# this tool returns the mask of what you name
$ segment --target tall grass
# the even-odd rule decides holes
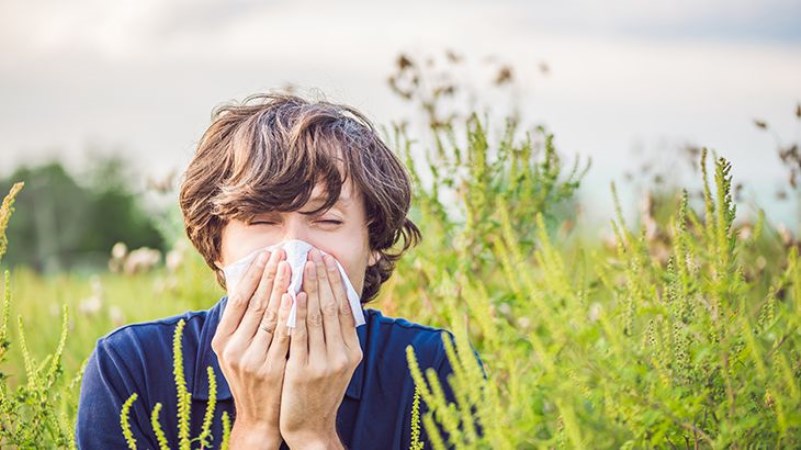
[[[468,186],[457,203],[470,206],[469,198],[477,195],[496,199],[482,217],[483,227],[442,214],[443,205],[432,196],[423,201],[422,220],[445,222],[441,227],[461,236],[453,240],[429,239],[427,250],[416,253],[403,273],[418,272],[419,279],[395,286],[397,298],[425,297],[432,319],[456,331],[456,352],[444,338],[455,373],[451,380],[459,402],[448,405],[431,372],[426,379],[418,369],[411,348],[408,355],[415,382],[429,408],[422,421],[435,447],[476,448],[736,448],[758,446],[793,448],[801,446],[801,288],[797,246],[767,257],[779,259],[781,270],[765,279],[743,276],[752,271],[755,243],[766,238],[764,217],[745,240],[734,227],[731,164],[716,157],[709,177],[706,148],[702,155],[704,200],[701,212],[690,208],[686,191],[676,200],[674,217],[664,226],[668,260],[659,259],[644,227],[628,228],[618,206],[612,247],[577,243],[578,252],[572,254],[545,220],[553,204],[542,203],[532,209],[529,221],[515,205],[517,190],[505,184]],[[468,344],[473,341],[485,362],[490,378],[484,381]],[[485,433],[477,436],[474,423],[482,426]],[[448,443],[439,434],[440,427],[448,432]],[[476,258],[477,248],[488,254]],[[530,205],[542,197],[530,196]]]
[[[40,448],[44,446],[75,447],[72,431],[73,418],[77,407],[74,393],[80,373],[66,386],[57,385],[63,375],[62,359],[68,326],[68,308],[64,305],[60,336],[57,347],[53,353],[47,355],[39,362],[28,349],[26,333],[21,316],[17,318],[17,338],[24,365],[25,381],[14,387],[8,383],[9,374],[0,370],[0,448]],[[3,303],[0,307],[0,363],[5,362],[12,340],[7,329],[11,303],[11,277],[9,271],[4,271]],[[16,183],[0,205],[0,263],[7,247],[6,229],[12,213],[15,197],[23,187],[23,183]]]

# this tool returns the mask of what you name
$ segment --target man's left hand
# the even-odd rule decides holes
[[[343,448],[336,429],[337,412],[353,374],[362,358],[362,352],[355,326],[355,322],[339,270],[333,257],[329,255],[324,256],[315,248],[308,253],[312,260],[306,262],[302,292],[297,295],[296,326],[292,331],[289,354],[284,377],[280,415],[280,427],[281,435],[289,446],[295,448]]]

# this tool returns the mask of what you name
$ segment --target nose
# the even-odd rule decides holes
[[[284,222],[284,232],[282,238],[283,241],[292,240],[302,240],[311,244],[316,245],[312,240],[312,236],[306,221],[306,217],[297,212],[291,212],[286,214]]]

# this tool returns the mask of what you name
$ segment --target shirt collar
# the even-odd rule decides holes
[[[206,320],[202,328],[193,371],[193,378],[191,391],[193,399],[208,400],[209,394],[209,387],[207,371],[207,367],[211,366],[215,375],[217,387],[217,400],[226,400],[232,398],[229,386],[219,366],[216,355],[211,347],[211,343],[227,301],[227,296],[223,296],[207,313]],[[357,332],[362,350],[363,358],[357,366],[347,388],[345,395],[358,401],[361,397],[362,391],[363,367],[368,358],[365,350],[366,330],[369,323],[369,311],[362,308],[367,324],[357,327]]]

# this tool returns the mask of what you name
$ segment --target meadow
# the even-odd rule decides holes
[[[800,448],[801,444],[801,270],[798,241],[762,216],[756,222],[737,221],[731,165],[722,157],[704,148],[697,161],[703,188],[699,195],[678,188],[652,192],[651,206],[636,223],[626,223],[619,208],[609,212],[609,239],[576,232],[577,191],[589,164],[566,165],[543,126],[528,131],[510,117],[497,134],[477,113],[461,120],[429,120],[430,143],[421,158],[414,157],[415,137],[403,126],[393,126],[388,135],[412,174],[415,190],[412,218],[424,233],[423,242],[406,255],[372,307],[391,315],[450,329],[456,337],[456,348],[446,345],[456,372],[450,381],[459,402],[446,405],[435,379],[417,367],[413,351],[406,355],[424,407],[417,419],[433,436],[430,448],[499,449],[554,448]],[[81,368],[97,338],[122,325],[211,306],[223,293],[206,266],[184,240],[178,240],[173,263],[137,274],[102,272],[90,278],[67,274],[45,278],[25,269],[5,273],[0,355],[0,445],[4,448],[70,448]],[[0,209],[0,238],[13,216],[13,190]],[[468,346],[480,354],[489,378],[484,380]],[[437,439],[437,424],[449,432],[450,442]],[[8,243],[0,239],[0,259]]]

